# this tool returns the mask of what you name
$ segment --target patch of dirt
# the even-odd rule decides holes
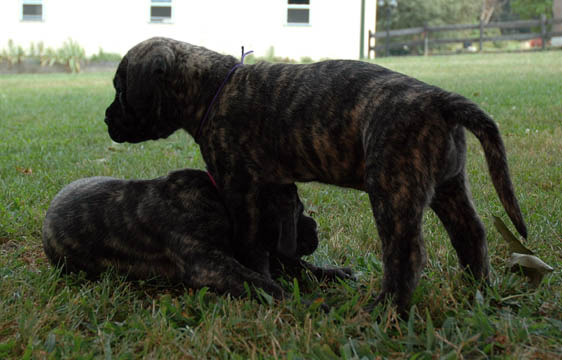
[[[35,241],[32,242],[28,241],[24,242],[3,237],[0,240],[0,256],[5,257],[16,253],[18,258],[20,259],[33,270],[36,271],[41,266],[47,263],[48,261],[44,252],[43,247],[41,242]]]
[[[4,237],[0,237],[0,251],[2,252],[6,251],[7,252],[16,248],[17,248],[15,240],[11,240],[10,238]]]

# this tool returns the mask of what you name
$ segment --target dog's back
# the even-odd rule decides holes
[[[184,263],[175,257],[187,247],[210,246],[219,249],[227,249],[229,245],[230,227],[224,206],[220,200],[216,191],[204,172],[193,170],[181,170],[164,177],[151,180],[123,180],[107,177],[94,177],[77,180],[64,188],[55,196],[47,212],[43,226],[43,241],[44,249],[51,263],[63,265],[66,271],[84,271],[90,276],[95,276],[112,266],[134,278],[144,278],[157,275],[164,275],[175,280],[184,271],[177,266]]]
[[[90,177],[76,180],[65,187],[54,197],[48,209],[43,223],[42,234],[44,250],[51,263],[64,265],[67,271],[92,270],[92,262],[88,260],[88,256],[99,238],[102,242],[108,228],[103,221],[99,224],[99,219],[104,213],[94,215],[93,212],[107,207],[102,205],[109,204],[111,195],[106,191],[113,187],[109,184],[120,185],[121,180],[109,177]],[[95,229],[97,236],[92,238],[91,231]]]

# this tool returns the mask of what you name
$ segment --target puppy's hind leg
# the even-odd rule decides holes
[[[470,190],[466,181],[464,172],[463,172],[450,179],[436,188],[435,194],[430,204],[432,210],[436,213],[446,229],[453,245],[457,253],[461,266],[470,272],[476,280],[487,279],[489,270],[487,247],[485,231],[484,227],[474,208],[471,198]]]
[[[398,184],[399,191],[393,192],[385,192],[380,184],[373,187],[369,194],[378,231],[382,244],[384,271],[382,283],[382,291],[376,300],[376,304],[389,296],[401,313],[407,311],[409,302],[418,282],[426,262],[426,255],[424,242],[421,229],[423,210],[426,203],[426,194],[411,184]],[[403,177],[407,182],[408,177]]]

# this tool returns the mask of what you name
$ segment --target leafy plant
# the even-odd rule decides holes
[[[75,41],[70,38],[64,42],[62,48],[58,49],[56,56],[56,62],[63,65],[67,67],[71,72],[76,73],[81,71],[81,63],[86,60],[85,54],[85,50]]]
[[[512,12],[517,14],[523,19],[534,19],[539,18],[542,14],[546,14],[547,18],[552,18],[553,0],[538,0],[530,1],[516,0],[512,0],[510,5]]]
[[[12,39],[8,39],[8,48],[3,50],[0,56],[0,61],[6,61],[13,65],[23,62],[22,61],[25,56],[25,50],[20,46],[15,45]]]
[[[55,64],[57,60],[57,53],[54,49],[50,47],[46,49],[44,54],[40,57],[40,62],[41,66],[47,66],[47,65],[51,66]]]
[[[43,42],[41,41],[36,44],[33,42],[31,42],[27,56],[34,59],[41,59],[44,55],[46,50]]]
[[[12,39],[9,40],[7,49],[4,49],[0,55],[0,61],[5,61],[13,65],[20,63],[26,58],[35,59],[39,61],[41,66],[52,66],[56,63],[63,65],[71,72],[76,73],[81,71],[82,64],[86,61],[85,50],[75,41],[70,38],[58,49],[45,48],[44,43],[40,42],[36,44],[32,42],[27,53],[24,50],[22,46],[15,45]]]
[[[100,46],[98,53],[91,56],[90,58],[90,62],[119,62],[122,58],[121,54],[104,52],[102,48]]]
[[[245,63],[249,64],[253,64],[259,61],[263,61],[273,63],[293,63],[297,62],[293,59],[286,57],[280,57],[275,55],[275,50],[273,46],[270,46],[267,50],[265,54],[265,56],[260,57],[256,57],[252,54],[247,57]]]

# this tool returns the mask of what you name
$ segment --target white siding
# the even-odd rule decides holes
[[[243,44],[247,50],[253,49],[257,56],[264,56],[270,47],[274,47],[275,55],[298,60],[303,57],[319,58],[348,58],[355,59],[359,57],[361,0],[310,0],[310,24],[302,26],[287,25],[287,0],[173,0],[172,24],[150,23],[150,0],[43,0],[43,22],[21,21],[22,0],[0,0],[0,48],[5,48],[9,39],[13,39],[16,44],[27,48],[31,42],[43,41],[46,46],[58,47],[68,38],[78,41],[86,50],[88,55],[95,53],[101,48],[105,51],[123,54],[136,43],[152,36],[165,36],[207,47],[220,52],[238,55]],[[374,28],[376,0],[366,0],[365,41],[367,41],[367,31]]]

